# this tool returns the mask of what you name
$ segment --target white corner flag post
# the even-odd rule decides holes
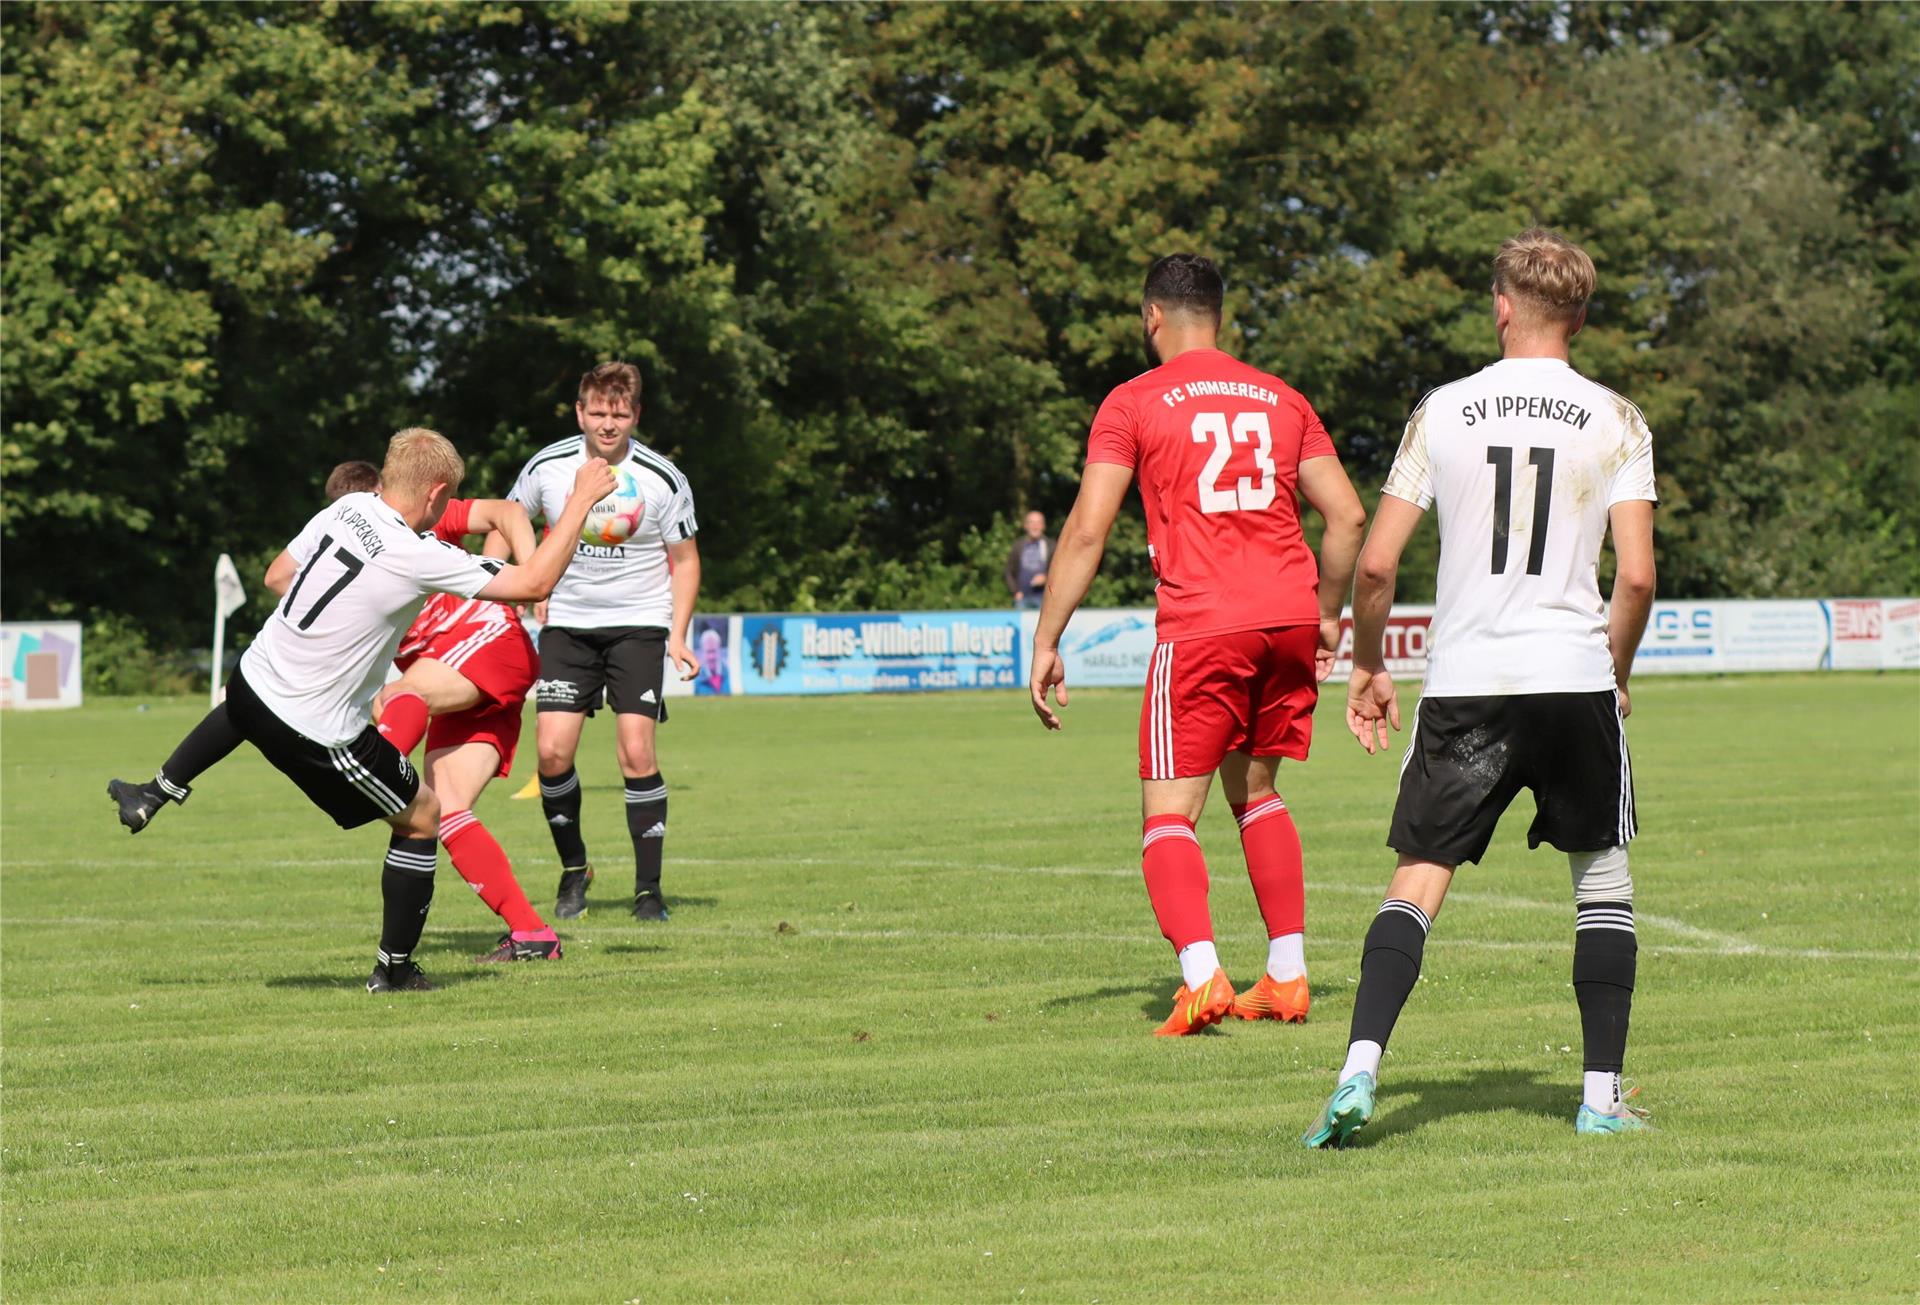
[[[214,583],[216,600],[212,644],[210,706],[218,706],[224,698],[224,685],[220,673],[223,661],[226,617],[244,604],[245,594],[239,575],[230,556],[222,552],[217,561],[214,573]]]

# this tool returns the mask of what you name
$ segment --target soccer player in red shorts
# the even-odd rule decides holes
[[[1033,708],[1049,730],[1061,727],[1045,696],[1069,701],[1057,642],[1091,582],[1129,484],[1138,479],[1157,584],[1157,647],[1151,662],[1140,726],[1144,875],[1156,920],[1177,954],[1183,980],[1160,1036],[1192,1034],[1226,1016],[1304,1021],[1310,1000],[1303,951],[1304,901],[1301,841],[1274,783],[1280,758],[1306,759],[1319,683],[1329,673],[1366,516],[1320,420],[1305,399],[1277,378],[1231,358],[1216,347],[1225,287],[1218,269],[1201,255],[1177,254],[1159,260],[1147,275],[1142,306],[1144,344],[1152,369],[1112,391],[1094,418],[1083,482],[1052,559],[1034,643],[1030,690]],[[1237,997],[1217,957],[1208,905],[1208,877],[1195,828],[1216,769],[1240,830],[1248,871],[1271,940],[1266,972],[1255,986]],[[1302,494],[1325,521],[1318,566],[1303,534],[1298,501]]]
[[[513,609],[503,604],[440,595],[428,602],[402,641],[394,663],[405,673],[379,693],[374,710],[380,732],[405,755],[426,736],[425,778],[442,805],[439,835],[457,872],[506,923],[509,931],[481,962],[561,958],[560,939],[525,898],[503,849],[470,810],[489,780],[509,775],[519,737],[525,696],[538,677],[538,655]],[[454,500],[433,531],[442,542],[457,548],[465,535],[497,532],[517,558],[531,553],[535,539],[524,509],[505,500]]]

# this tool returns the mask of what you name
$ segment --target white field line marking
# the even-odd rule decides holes
[[[694,866],[854,866],[1042,875],[1138,878],[1138,870],[1107,866],[1033,865],[880,856],[672,858],[675,864]],[[1736,935],[1704,929],[1670,916],[1636,911],[1636,920],[1699,944],[1691,947],[1669,946],[1652,949],[1674,954],[1741,955],[1795,959],[1845,959],[1920,962],[1920,953],[1895,951],[1787,948],[1757,943]],[[843,936],[849,938],[976,938],[988,941],[1137,941],[1133,935],[952,933],[906,929],[861,933],[814,930],[814,936]],[[1468,890],[1450,892],[1447,900],[1504,909],[1562,914],[1568,908],[1554,903]],[[1430,940],[1436,945],[1467,946],[1490,950],[1516,950],[1565,947],[1565,943],[1500,942],[1442,937]],[[257,861],[249,865],[272,868],[312,868],[367,865],[369,857]],[[7,917],[0,924],[65,924],[81,927],[101,927],[135,922],[93,917]],[[288,927],[267,920],[235,920],[174,921],[184,927],[258,929]],[[120,861],[76,859],[10,862],[18,866],[96,868],[126,866]],[[1309,880],[1308,891],[1380,896],[1384,888]],[[683,933],[703,932],[717,936],[757,936],[759,930],[693,926],[674,930]],[[231,861],[169,862],[170,867],[225,868]]]
[[[1090,943],[1109,945],[1161,945],[1144,932],[1110,933],[1090,931],[1022,932],[999,930],[946,930],[911,927],[860,929],[801,926],[789,937],[862,941],[947,940],[1013,944]],[[1920,953],[1894,951],[1778,948],[1753,943],[1737,951],[1718,945],[1648,945],[1641,950],[1650,955],[1747,956],[1810,960],[1856,960],[1908,964],[1920,963]],[[296,922],[253,919],[169,919],[167,926],[208,931],[309,932],[317,928],[365,929],[368,919],[304,918]],[[27,927],[84,928],[149,928],[154,921],[84,916],[0,917],[0,929]],[[1428,946],[1449,950],[1566,952],[1565,940],[1507,941],[1440,936],[1429,940]],[[763,925],[675,925],[672,934],[745,940],[767,938],[771,931]],[[1353,940],[1314,938],[1306,943],[1310,951],[1350,954]],[[621,936],[597,931],[570,931],[586,945]],[[470,931],[470,926],[428,926],[427,936]]]

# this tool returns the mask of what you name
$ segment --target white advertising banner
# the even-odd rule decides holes
[[[0,708],[35,709],[78,707],[82,704],[81,673],[82,627],[78,622],[12,622],[0,624]]]

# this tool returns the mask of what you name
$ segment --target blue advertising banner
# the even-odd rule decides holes
[[[1074,687],[1140,687],[1146,683],[1148,667],[1156,647],[1154,609],[1081,609],[1074,614],[1061,638],[1060,649],[1070,691]],[[1038,612],[1023,612],[1022,631],[1025,646],[1031,649],[1033,632],[1037,625]],[[1028,668],[1022,667],[1022,683]]]
[[[738,691],[750,695],[865,693],[1020,687],[1025,675],[1019,617],[1016,612],[976,611],[756,616],[739,617]]]

